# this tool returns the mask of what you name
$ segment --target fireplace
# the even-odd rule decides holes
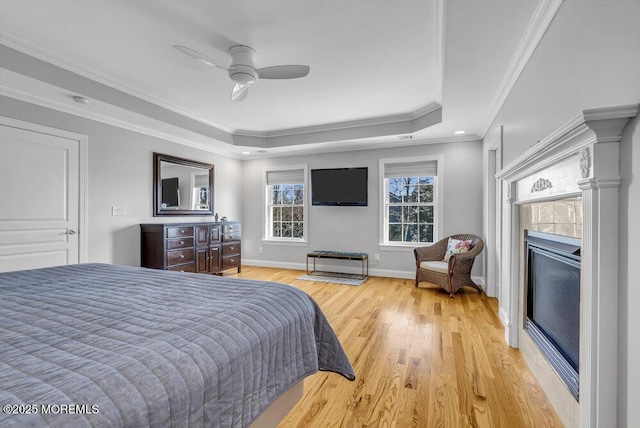
[[[619,202],[618,189],[620,185],[619,150],[622,132],[630,118],[638,115],[639,107],[635,105],[586,110],[539,142],[495,174],[495,178],[502,181],[500,194],[506,197],[501,204],[500,234],[493,241],[500,244],[498,267],[500,281],[499,315],[505,326],[505,339],[510,346],[518,347],[566,427],[618,427],[618,411],[616,393],[618,386],[618,272]],[[524,229],[564,235],[573,230],[574,237],[582,239],[575,250],[565,251],[565,257],[547,257],[547,261],[569,261],[564,267],[566,272],[579,272],[579,361],[575,356],[571,335],[576,329],[569,323],[556,332],[541,332],[541,337],[553,340],[554,334],[571,345],[558,351],[566,361],[566,365],[579,367],[579,402],[540,351],[530,332],[525,330],[529,302],[527,285],[528,277],[527,265],[529,254],[525,252]],[[548,222],[545,218],[549,207],[543,204],[581,196],[580,223],[571,213],[571,203],[565,202],[560,221]],[[528,204],[542,205],[533,217],[521,216],[521,209]],[[540,313],[543,319],[530,325],[549,325],[548,314]],[[549,254],[533,251],[533,259],[542,260]],[[536,227],[528,227],[527,219],[538,220]],[[552,269],[544,265],[538,269],[543,275]],[[542,309],[547,310],[551,305],[543,305]],[[534,308],[533,321],[538,315]],[[533,241],[529,232],[528,241]]]
[[[525,230],[526,252],[526,289],[526,309],[525,330],[559,376],[567,386],[576,400],[578,399],[579,385],[579,348],[580,326],[580,257],[581,243],[579,239],[541,232]]]

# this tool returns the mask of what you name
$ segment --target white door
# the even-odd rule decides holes
[[[80,141],[2,124],[0,128],[0,272],[78,263],[80,251],[79,240],[80,170]]]

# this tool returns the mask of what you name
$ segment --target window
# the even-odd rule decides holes
[[[265,175],[266,179],[266,208],[265,239],[277,241],[305,241],[307,228],[305,223],[306,211],[306,166],[289,169],[267,170]]]
[[[383,202],[382,244],[393,245],[404,245],[418,243],[434,243],[438,238],[440,215],[439,186],[438,175],[439,163],[437,158],[412,158],[410,159],[389,159],[380,161],[383,193],[382,198]]]

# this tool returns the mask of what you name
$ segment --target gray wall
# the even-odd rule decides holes
[[[140,223],[163,222],[212,221],[211,217],[190,216],[186,217],[153,217],[153,202],[152,197],[153,151],[195,160],[215,165],[215,211],[232,219],[241,219],[242,161],[195,149],[157,138],[8,98],[0,97],[0,115],[88,136],[88,261],[140,266]],[[126,216],[112,216],[111,206],[126,207]]]
[[[482,229],[482,147],[480,141],[472,142],[423,145],[385,149],[376,149],[245,161],[243,172],[243,259],[249,263],[296,268],[304,267],[306,253],[311,250],[324,249],[365,252],[369,254],[371,274],[412,278],[415,274],[415,264],[411,249],[393,250],[379,248],[380,195],[378,170],[380,159],[429,155],[444,155],[444,215],[442,236],[464,232],[481,235]],[[367,207],[343,207],[311,206],[309,200],[308,223],[308,246],[274,245],[262,242],[263,230],[263,176],[265,167],[270,167],[307,164],[309,169],[340,167],[369,167],[369,202]],[[474,267],[473,275],[482,276],[482,259]],[[380,254],[380,263],[376,265],[373,259],[376,253]],[[258,253],[261,246],[264,253]],[[341,263],[333,263],[341,268]]]

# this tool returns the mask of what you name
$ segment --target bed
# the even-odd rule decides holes
[[[350,380],[355,380],[354,371],[329,323],[313,299],[303,292],[284,284],[102,264],[83,264],[5,273],[0,273],[0,406],[0,426],[116,426],[120,427],[167,426],[248,427],[276,400],[304,378],[320,370],[335,372]]]

